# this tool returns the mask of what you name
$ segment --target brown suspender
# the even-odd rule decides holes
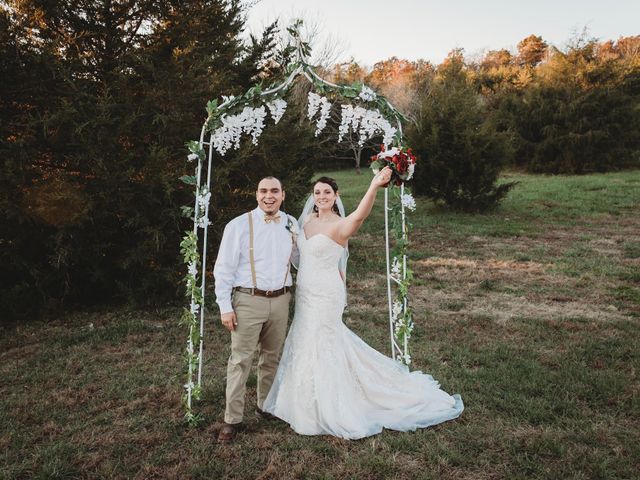
[[[254,254],[254,233],[253,224],[252,213],[251,211],[246,215],[248,215],[250,235],[250,248],[249,246],[250,264],[251,272],[252,276],[253,288],[257,288],[257,284],[255,267]]]

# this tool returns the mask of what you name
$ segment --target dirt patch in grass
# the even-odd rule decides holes
[[[515,271],[519,273],[524,271],[531,272],[544,272],[551,264],[542,264],[534,262],[525,262],[496,260],[492,259],[484,261],[471,260],[467,259],[449,258],[429,258],[431,259],[419,260],[415,263],[421,266],[434,268],[443,267],[466,269],[496,270],[503,271]]]
[[[420,235],[420,240],[412,244],[430,255],[414,262],[414,275],[422,284],[412,289],[417,305],[432,309],[437,314],[450,314],[487,315],[501,322],[517,317],[565,318],[576,317],[606,321],[615,321],[639,315],[640,310],[632,284],[640,266],[640,259],[629,257],[630,246],[640,242],[640,218],[619,217],[611,215],[600,215],[572,226],[550,226],[540,222],[535,235],[524,235],[498,238],[476,235],[461,239],[447,240],[447,229],[442,226],[429,231],[430,235]]]

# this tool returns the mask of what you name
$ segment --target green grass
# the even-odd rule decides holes
[[[185,330],[177,325],[180,309],[126,310],[70,313],[58,318],[0,330],[0,478],[177,478],[444,479],[536,479],[635,479],[640,465],[640,214],[640,171],[576,177],[509,174],[504,180],[520,182],[497,209],[482,216],[448,212],[421,198],[411,219],[414,224],[411,249],[416,280],[411,292],[416,328],[412,339],[414,367],[433,374],[448,392],[462,394],[467,409],[458,420],[408,434],[388,431],[374,437],[352,442],[326,437],[305,437],[294,434],[286,425],[260,421],[251,414],[255,405],[255,376],[250,377],[245,430],[233,446],[217,445],[214,440],[224,409],[224,374],[229,342],[213,311],[207,318],[204,398],[197,407],[206,420],[195,429],[182,424],[181,392]],[[379,203],[357,237],[351,241],[349,309],[344,322],[375,348],[388,352],[383,249],[383,216]],[[337,179],[348,211],[354,208],[370,180],[369,173],[327,172]]]

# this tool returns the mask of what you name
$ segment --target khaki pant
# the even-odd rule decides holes
[[[238,323],[235,330],[231,334],[231,354],[228,361],[227,374],[225,423],[236,424],[242,422],[243,417],[247,379],[249,375],[254,353],[258,349],[259,358],[257,368],[257,404],[260,409],[268,394],[276,373],[285,338],[291,293],[287,293],[275,298],[260,297],[236,291],[233,295],[233,306]]]

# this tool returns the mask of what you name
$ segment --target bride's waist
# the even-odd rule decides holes
[[[315,269],[299,270],[296,281],[296,288],[302,288],[323,289],[336,290],[344,288],[344,284],[337,268],[325,271]]]
[[[303,278],[308,278],[314,281],[324,282],[333,282],[336,278],[340,278],[340,274],[337,266],[329,267],[319,267],[311,266],[305,267],[301,266],[298,270],[298,281]]]
[[[300,281],[296,282],[296,308],[303,308],[305,304],[315,309],[322,305],[322,309],[335,307],[344,305],[345,291],[344,285],[339,279],[338,281],[329,283],[321,283]]]

